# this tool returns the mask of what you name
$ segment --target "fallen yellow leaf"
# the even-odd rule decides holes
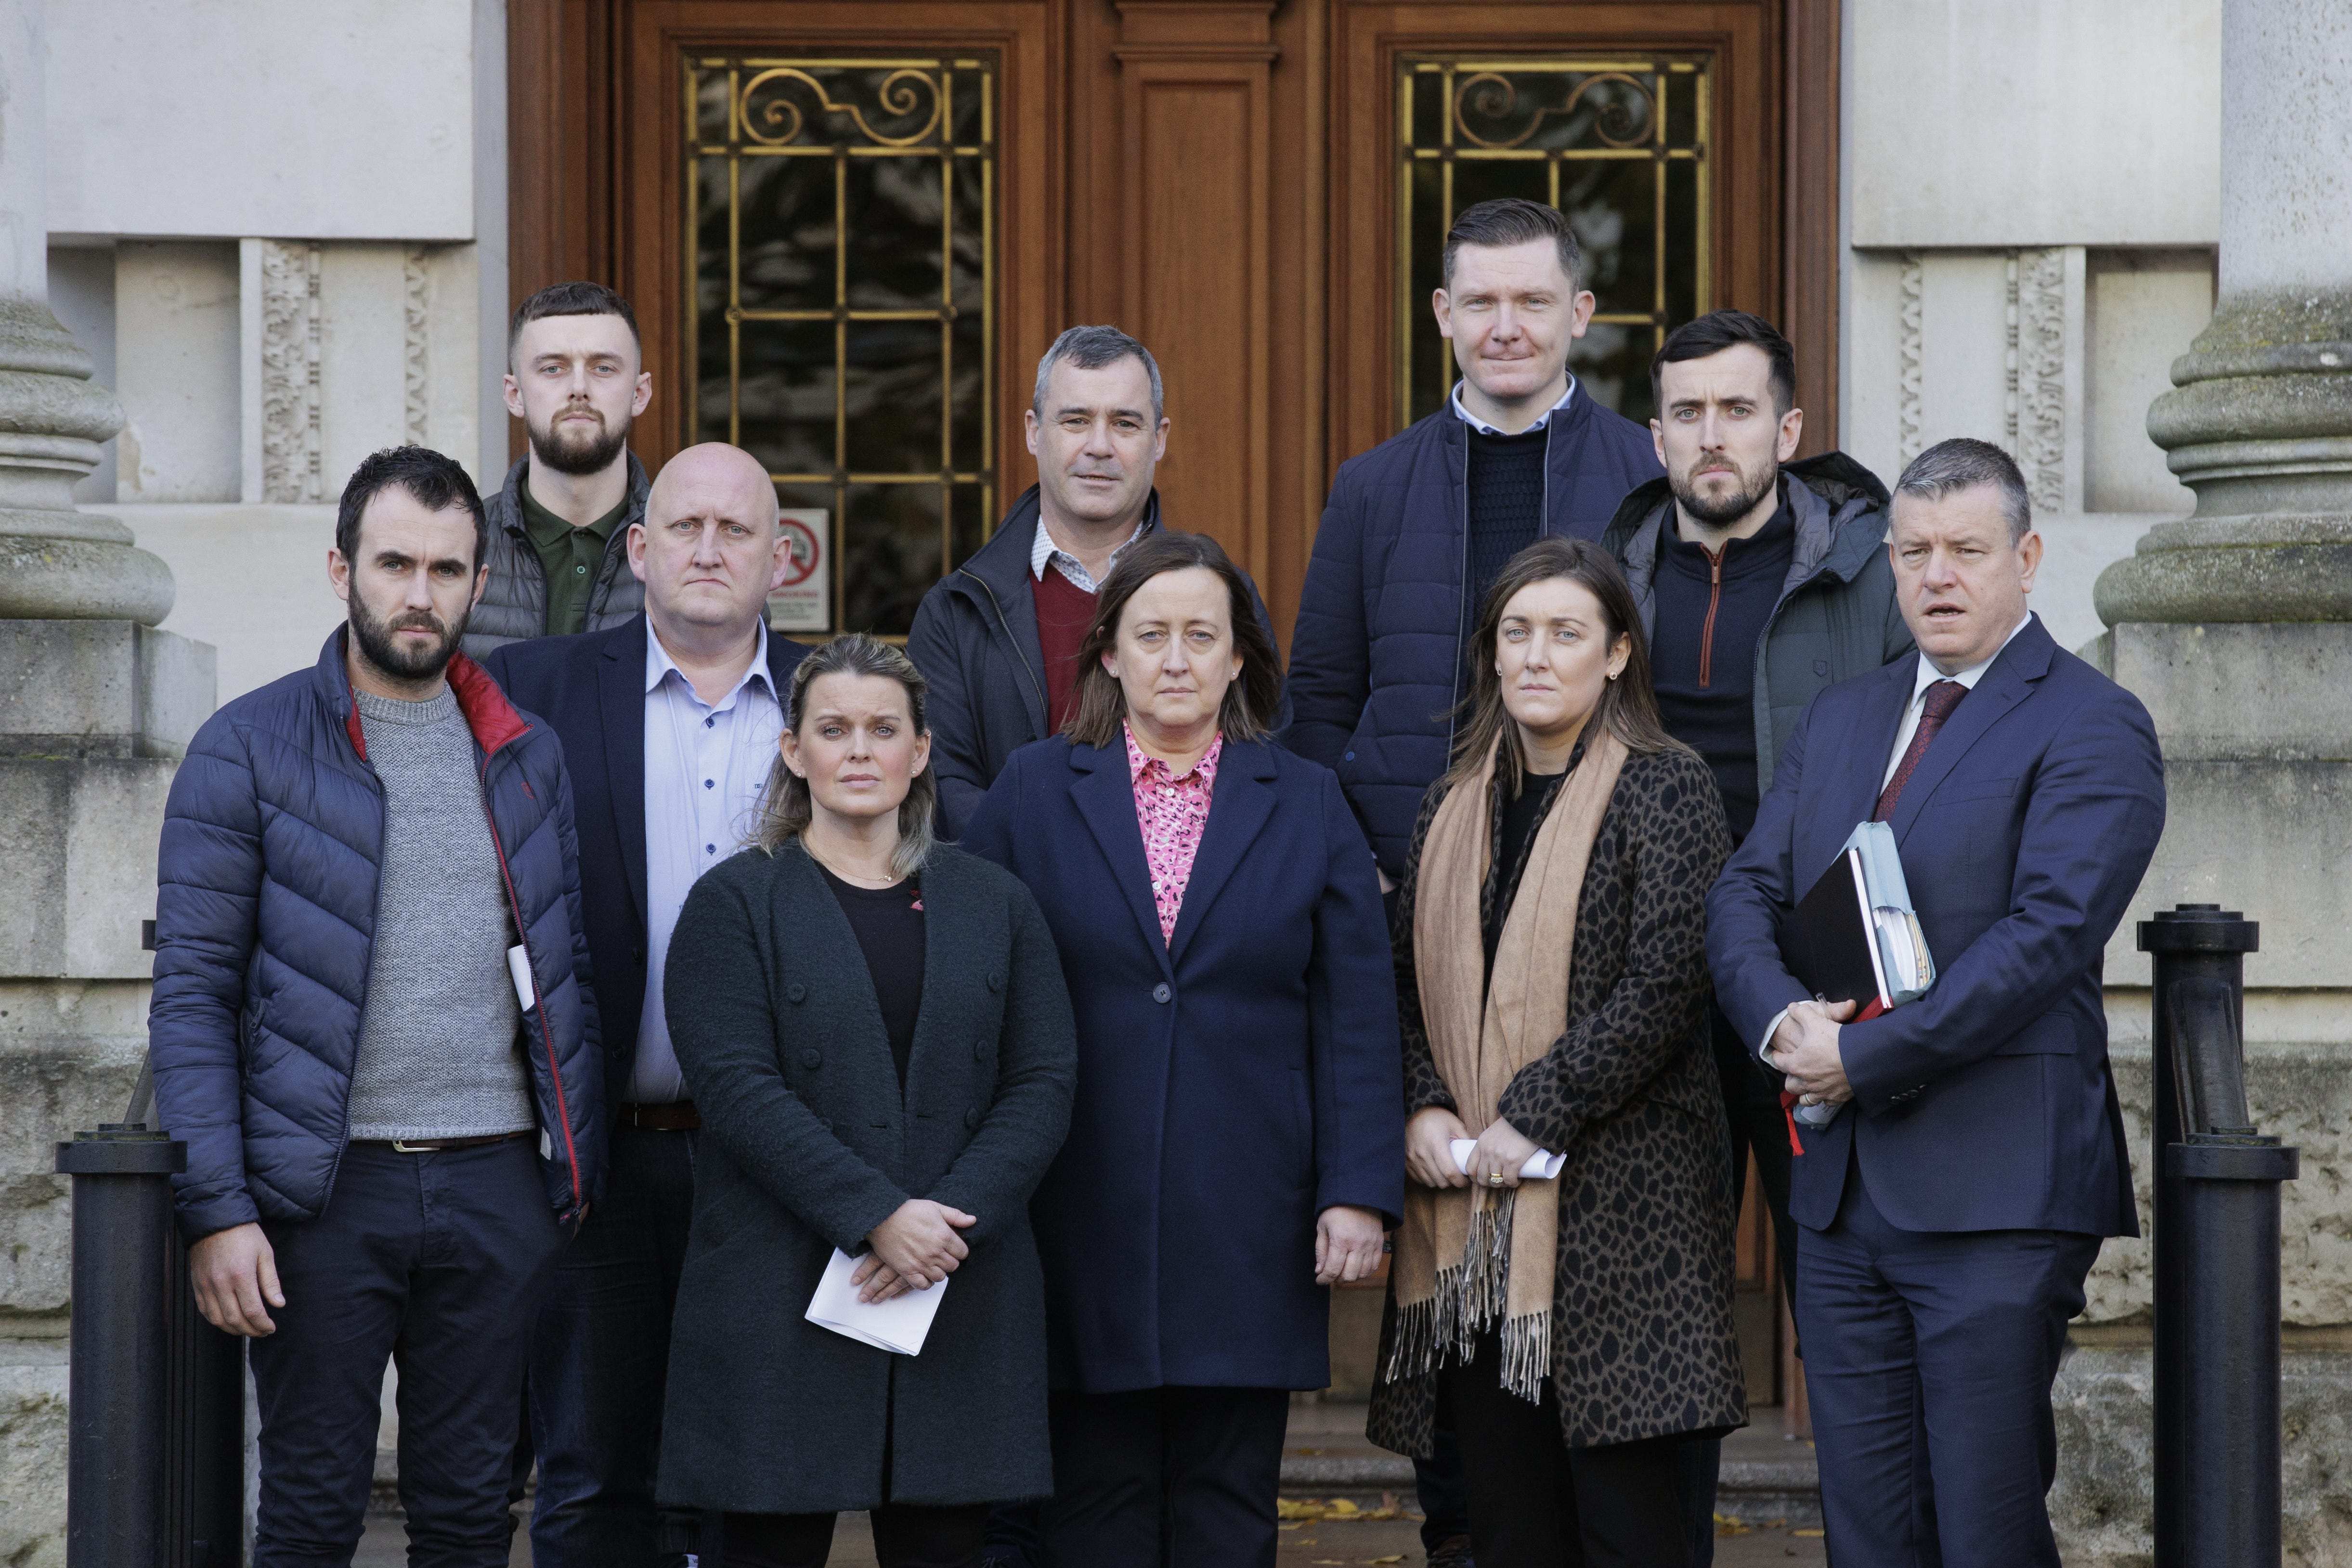
[[[1398,1564],[1405,1561],[1403,1553],[1396,1553],[1367,1560],[1368,1563],[1375,1565]]]
[[[1818,1528],[1811,1529],[1797,1529],[1790,1531],[1791,1536],[1797,1538],[1817,1539],[1824,1537],[1824,1530]]]

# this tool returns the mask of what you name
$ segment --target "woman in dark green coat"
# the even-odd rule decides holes
[[[754,846],[707,873],[685,902],[665,969],[670,1034],[702,1120],[693,1225],[677,1309],[657,1491],[665,1509],[723,1515],[723,1543],[703,1539],[703,1560],[732,1568],[815,1568],[825,1562],[837,1511],[870,1511],[883,1568],[956,1568],[978,1563],[986,1505],[1050,1492],[1043,1290],[1026,1203],[1066,1131],[1076,1072],[1075,1028],[1054,945],[1031,895],[1006,872],[930,841],[934,800],[921,677],[899,650],[853,635],[821,647],[795,669],[789,719]],[[812,1296],[835,1249],[860,1259],[854,1282],[867,1300],[927,1289],[945,1291],[919,1355],[898,1355],[804,1321]]]

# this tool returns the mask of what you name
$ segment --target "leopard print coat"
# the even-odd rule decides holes
[[[1501,1115],[1544,1148],[1569,1154],[1561,1180],[1552,1373],[1565,1444],[1574,1448],[1745,1425],[1744,1385],[1732,1316],[1736,1206],[1719,1084],[1709,1044],[1703,901],[1728,855],[1728,831],[1712,773],[1694,754],[1679,749],[1628,758],[1599,831],[1580,896],[1570,975],[1569,1027],[1549,1053],[1522,1070],[1500,1100]],[[1393,929],[1408,1113],[1454,1103],[1434,1065],[1421,1013],[1412,948],[1413,907],[1423,843],[1446,785],[1430,789],[1414,831]],[[1432,1455],[1437,1375],[1389,1379],[1397,1310],[1391,1284],[1367,1433],[1391,1450],[1423,1458]],[[1523,862],[1490,874],[1482,895],[1482,922],[1499,920],[1523,868]]]

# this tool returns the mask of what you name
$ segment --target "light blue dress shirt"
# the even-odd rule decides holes
[[[755,825],[755,810],[777,753],[784,710],[769,677],[767,630],[763,625],[749,668],[717,705],[703,702],[648,626],[644,737],[647,918],[647,977],[627,1101],[638,1103],[670,1103],[688,1098],[667,1025],[663,973],[669,943],[685,898],[699,875],[744,846]]]

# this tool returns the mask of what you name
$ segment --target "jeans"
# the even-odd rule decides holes
[[[538,1318],[530,1374],[530,1444],[538,1458],[539,1485],[530,1529],[535,1568],[644,1568],[655,1556],[656,1527],[655,1495],[672,1318],[691,1217],[696,1134],[625,1126],[616,1118],[611,1128],[605,1195],[557,1266],[554,1287]]]
[[[258,1400],[260,1478],[254,1568],[349,1564],[362,1533],[373,1472],[386,1359],[398,1369],[399,1482],[413,1568],[506,1568],[513,1523],[506,1499],[530,1328],[562,1243],[530,1138],[439,1153],[398,1153],[383,1143],[348,1145],[326,1211],[311,1221],[264,1221],[287,1305],[273,1312],[277,1332],[251,1343],[250,1362]]]

